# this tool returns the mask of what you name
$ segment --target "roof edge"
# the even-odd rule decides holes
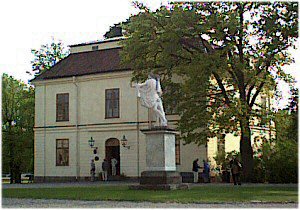
[[[126,71],[132,71],[132,69],[130,68],[123,68],[121,69],[117,69],[104,71],[98,72],[94,72],[81,74],[73,75],[56,76],[47,78],[39,79],[40,78],[35,78],[29,81],[30,82],[35,82],[50,80],[65,78],[70,78],[76,76],[76,77],[79,76],[83,76],[92,75],[101,74],[110,73]]]
[[[88,42],[76,44],[70,45],[67,46],[71,47],[76,47],[88,45],[97,44],[105,43],[109,42],[113,42],[122,40],[127,39],[126,37],[122,36],[123,37],[118,37],[102,40],[100,40]]]

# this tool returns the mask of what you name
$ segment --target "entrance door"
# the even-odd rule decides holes
[[[112,175],[111,164],[111,159],[113,158],[117,159],[118,162],[116,166],[116,175],[120,175],[120,145],[119,140],[115,138],[110,138],[112,139],[108,139],[105,143],[105,150],[106,158],[109,163],[110,167],[109,168],[108,175],[110,176]]]

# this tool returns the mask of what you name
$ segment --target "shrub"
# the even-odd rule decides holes
[[[296,142],[292,141],[282,141],[278,142],[277,142],[272,153],[272,155],[268,161],[266,163],[266,168],[268,171],[268,181],[271,183],[297,183],[298,181],[298,145]]]

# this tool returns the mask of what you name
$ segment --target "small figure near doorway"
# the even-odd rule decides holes
[[[103,181],[107,181],[108,172],[109,168],[109,164],[107,160],[105,158],[102,163],[102,179]]]
[[[234,183],[234,185],[241,185],[241,183],[240,174],[242,170],[242,166],[238,159],[237,158],[236,156],[234,159],[230,161],[232,176]]]
[[[91,167],[90,171],[91,177],[91,181],[94,182],[95,180],[95,171],[96,169],[94,160],[92,158],[91,163]]]
[[[192,170],[194,174],[194,183],[198,183],[198,170],[200,167],[198,163],[199,159],[197,157],[197,159],[193,161],[193,166]]]
[[[118,163],[118,161],[113,157],[111,160],[112,172],[112,176],[116,176],[116,166]]]

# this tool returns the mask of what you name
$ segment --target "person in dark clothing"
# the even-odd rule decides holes
[[[240,173],[241,173],[242,168],[241,163],[237,160],[239,159],[235,158],[234,159],[230,161],[231,169],[232,176],[234,183],[234,185],[241,185]]]
[[[107,160],[105,158],[102,163],[102,177],[103,181],[107,181],[108,172],[109,166],[109,164]]]
[[[199,159],[197,157],[197,159],[193,161],[193,166],[192,170],[194,174],[194,183],[197,183],[198,181],[198,170],[200,167],[198,164]]]
[[[204,182],[206,183],[210,183],[210,167],[207,161],[203,160],[203,165],[204,163],[203,167],[204,165],[203,174]]]
[[[95,181],[95,165],[94,160],[91,160],[91,171],[90,169],[91,176],[91,180],[92,182]]]

